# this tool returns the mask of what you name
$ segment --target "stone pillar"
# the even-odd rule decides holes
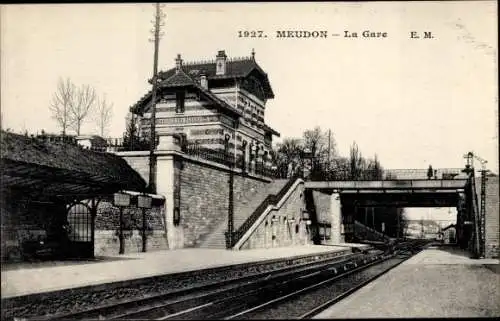
[[[356,208],[354,205],[348,204],[343,204],[342,209],[342,228],[344,235],[344,242],[348,243],[353,242],[354,234],[354,223]]]
[[[331,221],[331,240],[332,244],[344,243],[345,241],[342,229],[342,213],[341,202],[339,193],[332,193],[330,197],[331,205],[330,203]]]
[[[175,177],[175,173],[180,170],[179,165],[179,161],[176,162],[176,158],[181,158],[176,154],[182,150],[175,136],[159,136],[159,144],[156,152],[157,158],[157,169],[156,167],[157,176],[156,180],[157,184],[157,193],[165,196],[165,212],[164,223],[166,226],[166,230],[169,249],[182,248],[183,246],[183,230],[181,225],[177,226],[174,225],[174,205],[176,202],[174,197],[176,188],[181,186],[176,186]],[[181,221],[182,223],[182,218],[186,213],[180,212]]]

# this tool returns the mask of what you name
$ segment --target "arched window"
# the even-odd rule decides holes
[[[82,203],[78,203],[73,205],[68,209],[67,214],[67,218],[69,226],[67,228],[68,236],[71,241],[83,242],[87,242],[91,241],[91,231],[92,227],[91,216],[90,208],[86,205]]]

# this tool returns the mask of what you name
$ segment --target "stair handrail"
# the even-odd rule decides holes
[[[230,245],[231,249],[243,236],[251,227],[257,220],[267,208],[268,206],[272,205],[276,205],[285,195],[290,188],[300,177],[299,175],[295,175],[289,179],[285,185],[280,189],[278,193],[274,194],[269,194],[243,223],[237,230],[233,232],[232,243]],[[228,234],[226,231],[226,240],[228,240]]]
[[[387,239],[391,238],[389,236],[374,229],[364,224],[357,220],[355,220],[355,224],[357,224],[362,226],[370,232],[383,239]]]

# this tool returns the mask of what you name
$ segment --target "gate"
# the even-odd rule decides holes
[[[75,258],[89,258],[93,257],[94,251],[93,236],[92,211],[88,205],[81,203],[76,203],[69,207],[67,212],[68,228],[67,228],[69,244],[68,249],[68,256]]]

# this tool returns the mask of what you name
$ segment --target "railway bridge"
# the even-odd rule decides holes
[[[476,193],[476,181],[473,168],[469,164],[463,169],[458,168],[438,169],[431,173],[424,169],[385,170],[376,175],[364,175],[354,180],[348,175],[337,175],[334,179],[326,181],[319,181],[309,180],[305,182],[306,190],[320,191],[329,195],[329,215],[331,219],[331,233],[334,243],[348,242],[353,240],[355,229],[355,216],[359,208],[373,209],[375,207],[457,207],[457,241],[463,247],[467,247],[478,257],[484,256],[485,248],[484,240],[485,226],[484,192],[481,193],[481,206],[479,206],[478,197]],[[485,181],[484,174],[481,181]]]

